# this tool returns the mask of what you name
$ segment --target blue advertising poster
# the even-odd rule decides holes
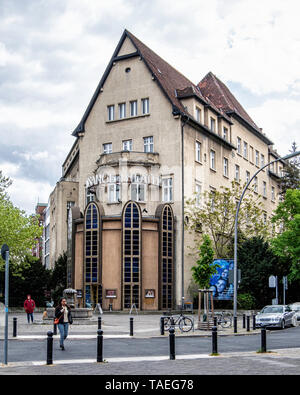
[[[234,265],[234,261],[232,260],[219,259],[214,261],[213,265],[218,264],[217,273],[212,276],[210,280],[210,288],[213,292],[213,296],[215,300],[233,300],[234,289],[233,284],[229,282],[229,271],[233,270]]]

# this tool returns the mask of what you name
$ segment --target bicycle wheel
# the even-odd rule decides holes
[[[227,328],[231,326],[232,324],[232,319],[231,315],[223,315],[223,317],[221,319],[221,325],[223,328]]]
[[[179,327],[182,332],[188,332],[192,329],[193,325],[193,324],[192,320],[188,317],[182,317],[179,322]]]
[[[171,319],[170,317],[166,317],[164,320],[164,328],[167,332],[170,328],[172,323],[171,320]]]

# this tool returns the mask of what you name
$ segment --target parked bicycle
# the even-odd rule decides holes
[[[217,325],[221,325],[223,328],[227,328],[232,326],[232,315],[230,312],[226,312],[222,311],[223,312],[215,312],[214,314],[217,319]]]
[[[165,330],[169,330],[171,327],[178,326],[182,333],[183,332],[189,332],[193,327],[193,320],[190,318],[186,316],[181,312],[179,315],[176,315],[166,316],[164,322],[164,326]]]

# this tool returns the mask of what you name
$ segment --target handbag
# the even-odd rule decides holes
[[[60,323],[59,322],[60,318],[63,316],[63,312],[59,318],[55,318],[54,320],[54,324],[56,325]]]

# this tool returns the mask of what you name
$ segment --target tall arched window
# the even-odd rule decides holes
[[[162,210],[161,216],[160,235],[160,241],[161,245],[160,249],[161,253],[160,261],[161,263],[160,268],[161,288],[161,309],[170,309],[173,307],[174,293],[174,218],[172,209],[170,205],[165,205]]]
[[[134,202],[130,202],[124,207],[123,216],[123,309],[130,309],[133,304],[135,304],[136,308],[140,308],[140,293],[141,271],[141,216],[139,206]]]
[[[101,283],[100,260],[100,244],[99,240],[100,226],[100,215],[98,207],[94,202],[90,202],[86,208],[85,217],[85,234],[84,257],[84,269],[85,299],[85,303],[90,304],[94,306],[98,303],[102,303],[102,290]]]

